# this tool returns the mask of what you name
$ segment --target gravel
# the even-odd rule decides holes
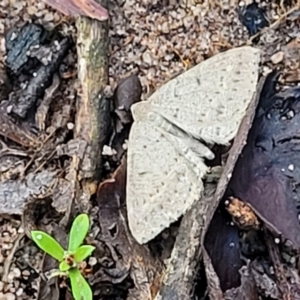
[[[245,5],[246,1],[226,0],[222,1],[202,0],[197,1],[185,0],[180,1],[172,0],[112,0],[109,9],[111,18],[110,41],[110,52],[109,83],[112,90],[115,86],[117,81],[138,70],[144,91],[143,98],[146,99],[150,93],[175,76],[215,54],[223,50],[244,44],[250,39],[248,33],[239,20],[237,10],[239,6]],[[21,299],[35,299],[38,287],[38,272],[42,259],[42,253],[24,236],[20,219],[1,216],[0,221],[0,275],[2,279],[0,283],[0,300]],[[63,33],[75,35],[74,22],[65,22],[72,20],[52,10],[41,1],[0,0],[0,64],[5,62],[5,44],[4,35],[7,30],[18,23],[34,19],[38,23],[42,24],[49,30],[60,24]],[[273,44],[280,39],[286,44],[290,39],[297,37],[299,26],[297,18],[284,28],[290,34],[279,37],[275,30],[264,36],[259,44],[267,49],[273,63],[278,64],[284,60],[285,54]],[[279,7],[275,1],[261,2],[260,5],[267,8],[269,21],[272,23],[279,19],[290,7]]]
[[[34,299],[37,295],[37,291],[38,283],[36,279],[38,278],[38,271],[42,258],[42,254],[38,251],[34,245],[25,238],[24,232],[21,226],[21,221],[13,216],[9,217],[0,217],[0,272],[1,276],[0,287],[0,300],[17,299]],[[29,278],[34,279],[36,280],[29,280]]]

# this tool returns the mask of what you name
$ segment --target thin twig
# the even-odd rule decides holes
[[[296,11],[296,10],[300,9],[300,1],[298,1],[297,5],[292,8],[282,15],[274,22],[268,27],[263,29],[256,34],[249,38],[247,42],[246,43],[247,45],[251,45],[254,39],[269,31],[269,30],[274,28],[278,26],[282,21],[284,19],[289,15]]]
[[[26,233],[22,233],[15,239],[14,244],[14,245],[9,254],[6,258],[4,263],[3,270],[2,282],[6,284],[7,282],[8,284],[8,276],[10,268],[11,265],[15,254],[18,249],[19,244],[22,239],[24,238],[25,234]]]

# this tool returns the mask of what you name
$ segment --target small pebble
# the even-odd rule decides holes
[[[24,270],[23,272],[22,270],[22,275],[25,276],[30,276],[30,271],[28,270]]]
[[[23,227],[19,227],[18,229],[18,233],[24,233],[24,228]]]
[[[3,297],[3,299],[0,295],[1,298],[0,299],[3,300],[1,299],[6,300],[15,300],[16,298],[16,296],[12,293],[9,292],[9,293],[4,294]]]
[[[125,140],[125,141],[122,145],[123,150],[127,150],[128,146],[128,140]]]
[[[115,149],[114,149],[106,145],[104,145],[102,153],[102,155],[112,156],[118,153],[117,152]]]
[[[27,9],[27,13],[30,15],[35,15],[37,12],[37,8],[34,6],[29,6]]]
[[[15,276],[16,278],[17,276],[17,278],[21,276],[21,272],[20,269],[16,268],[15,269],[14,267],[13,272]]]
[[[293,255],[290,259],[290,263],[293,264],[297,263],[296,262],[296,259]]]
[[[280,239],[279,238],[275,238],[274,240],[276,244],[279,244],[280,243]]]
[[[276,53],[271,56],[271,60],[273,64],[278,64],[283,61],[284,57],[284,52],[282,51],[280,51]]]
[[[97,263],[97,259],[94,257],[90,257],[89,260],[89,265],[91,266],[95,266]]]
[[[23,293],[23,288],[20,288],[16,291],[16,294],[19,298]]]
[[[294,117],[295,115],[295,114],[293,110],[290,110],[287,114],[287,115],[290,119]]]
[[[75,125],[73,124],[75,123],[68,122],[67,125],[68,130],[73,130]]]
[[[8,282],[13,282],[15,277],[15,274],[13,272],[9,272],[8,277],[7,275]]]
[[[152,60],[151,56],[148,52],[144,52],[142,56],[143,61],[147,64],[150,65],[152,64]]]

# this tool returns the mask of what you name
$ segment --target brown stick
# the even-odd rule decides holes
[[[276,278],[277,285],[280,292],[283,300],[290,300],[292,299],[290,289],[283,265],[281,261],[280,251],[278,246],[275,242],[274,238],[270,232],[265,228],[264,228],[266,244],[268,248],[269,255],[274,267]]]
[[[89,203],[91,195],[95,194],[101,175],[101,165],[102,163],[101,154],[108,124],[110,122],[109,115],[108,101],[105,101],[104,95],[104,90],[108,82],[108,30],[109,26],[108,21],[101,22],[84,17],[81,17],[76,20],[76,24],[78,32],[77,42],[78,64],[78,75],[81,86],[81,90],[78,94],[77,103],[77,110],[75,122],[74,139],[78,141],[78,153],[74,155],[69,178],[73,183],[74,187],[74,197],[80,212],[87,212],[89,208]],[[100,4],[106,6],[106,0]],[[85,145],[80,149],[79,145]]]

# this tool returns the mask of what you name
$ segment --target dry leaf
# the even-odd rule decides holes
[[[126,170],[127,166],[125,156],[121,164],[111,178],[101,183],[98,190],[97,197],[99,208],[99,220],[101,228],[100,240],[105,242],[105,245],[109,248],[111,256],[114,260],[111,267],[106,268],[102,267],[93,277],[93,284],[98,283],[100,286],[104,282],[112,282],[116,284],[124,281],[129,275],[135,286],[129,290],[128,300],[137,300],[142,299],[147,300],[151,300],[158,288],[162,274],[162,265],[160,261],[152,255],[147,246],[140,245],[134,240],[129,231],[127,223],[125,201],[126,203]]]
[[[300,100],[300,87],[295,87],[276,94],[270,98],[262,97],[261,101],[259,105],[265,107],[260,114],[257,114],[252,127],[249,133],[247,144],[244,149],[242,154],[237,163],[229,187],[231,195],[240,199],[250,205],[259,217],[271,231],[277,235],[282,235],[282,238],[289,240],[293,243],[295,247],[300,247],[300,229],[297,206],[299,205],[300,201],[299,193],[296,187],[300,183],[299,142]]]
[[[66,15],[75,16],[86,16],[100,21],[104,21],[108,19],[108,11],[95,1],[93,0],[67,0],[63,1],[57,0],[44,0],[45,3],[62,13]]]

